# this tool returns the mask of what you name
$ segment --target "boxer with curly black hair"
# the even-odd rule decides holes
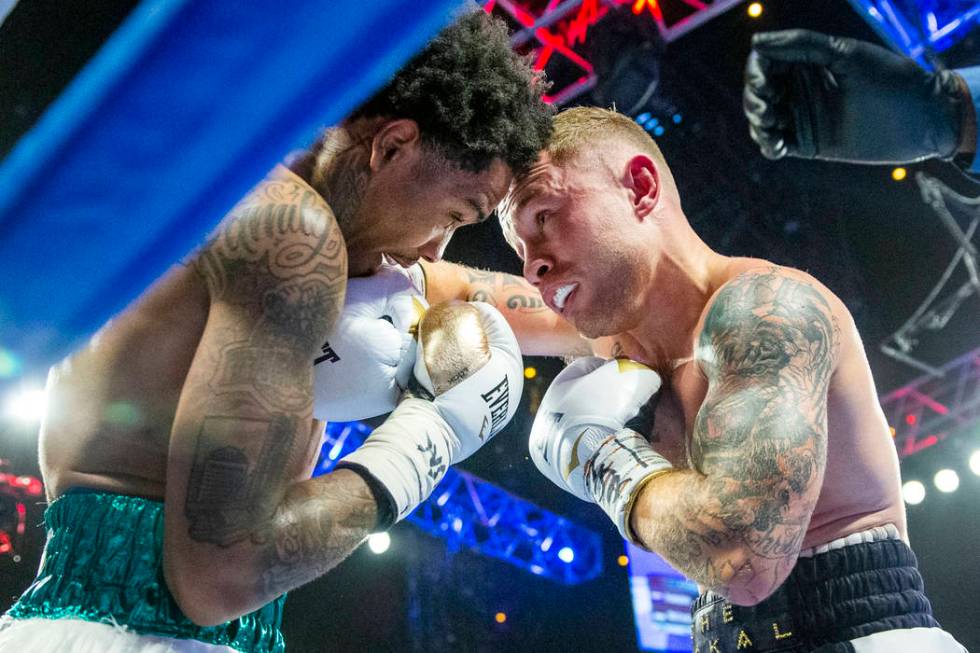
[[[511,174],[529,166],[551,133],[551,110],[539,99],[547,85],[510,47],[505,25],[480,11],[464,16],[441,33],[385,86],[340,125],[325,130],[309,150],[293,158],[289,167],[327,198],[349,245],[351,276],[370,274],[385,256],[408,266],[421,259],[436,262],[457,227],[485,220],[505,190]],[[493,188],[490,194],[478,188],[489,181]],[[420,209],[416,214],[405,210],[414,206]]]
[[[515,337],[494,308],[462,304],[442,308],[423,321],[405,269],[421,258],[435,263],[457,227],[487,219],[506,192],[514,170],[525,169],[550,134],[550,111],[540,98],[543,82],[509,46],[505,29],[484,13],[473,13],[450,25],[372,99],[287,166],[278,166],[227,215],[206,245],[170,271],[69,359],[52,369],[49,379],[50,406],[40,433],[41,466],[50,505],[45,515],[49,538],[37,578],[0,622],[0,650],[278,652],[284,645],[280,629],[283,593],[320,576],[346,557],[368,534],[391,525],[423,501],[450,465],[477,450],[512,417],[521,394],[522,367]],[[324,343],[335,331],[344,309],[355,319],[350,334],[382,334],[357,350],[370,353],[393,341],[396,360],[406,339],[384,328],[418,324],[420,364],[404,366],[419,378],[419,396],[405,399],[343,468],[311,480],[324,426],[314,420],[314,364],[350,355],[337,341],[327,355]],[[372,369],[355,363],[352,373],[372,377]],[[382,320],[400,306],[405,319]],[[327,380],[322,393],[340,394]]]

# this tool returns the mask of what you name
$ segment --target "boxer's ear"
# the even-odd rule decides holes
[[[415,154],[420,142],[420,132],[417,123],[410,119],[398,119],[383,123],[372,139],[371,148],[371,155],[369,164],[372,172],[376,172],[391,163]]]
[[[644,219],[651,214],[659,202],[661,191],[661,184],[660,173],[654,162],[647,155],[635,155],[628,163],[626,174],[626,184],[631,197],[631,201],[637,218]]]

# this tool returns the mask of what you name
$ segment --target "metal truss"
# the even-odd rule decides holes
[[[980,347],[948,363],[937,370],[938,374],[927,374],[879,399],[892,430],[899,457],[906,457],[934,445],[943,440],[950,434],[980,421]]]
[[[915,176],[924,202],[934,210],[957,244],[957,249],[937,283],[913,314],[901,327],[881,344],[882,352],[902,362],[934,376],[941,376],[942,372],[912,356],[919,334],[925,331],[938,331],[945,327],[963,302],[972,295],[980,295],[980,276],[977,249],[972,240],[980,225],[980,198],[967,198],[957,193],[935,178],[920,172]],[[966,229],[961,228],[960,221],[953,214],[951,207],[965,216]],[[954,273],[961,269],[965,271],[958,286],[952,281]],[[943,291],[951,284],[955,288],[943,295]]]
[[[0,556],[8,555],[16,562],[20,562],[28,523],[27,521],[28,505],[36,502],[43,496],[43,486],[40,478],[14,474],[7,472],[8,462],[0,458]]]
[[[885,41],[898,50],[913,58],[926,67],[932,67],[931,55],[944,51],[959,41],[980,22],[980,4],[973,0],[848,0],[851,4]]]
[[[576,584],[598,577],[603,571],[602,541],[599,534],[560,517],[471,474],[450,468],[431,496],[408,516],[407,520],[429,534],[445,539],[451,550],[465,549],[501,560],[530,572],[564,584]],[[371,427],[362,423],[328,423],[319,461],[313,476],[329,472],[340,458],[359,447],[371,432]]]
[[[531,52],[536,69],[542,70],[554,56],[564,58],[566,64],[577,69],[580,74],[570,83],[556,89],[544,99],[559,106],[567,103],[595,86],[598,81],[598,75],[592,62],[580,53],[576,47],[586,42],[589,30],[612,10],[628,4],[638,20],[651,20],[664,43],[673,41],[737,4],[743,0],[548,0],[544,2],[532,0],[485,0],[483,4],[487,12],[500,12],[516,22],[519,28],[512,38],[512,44],[517,49]]]

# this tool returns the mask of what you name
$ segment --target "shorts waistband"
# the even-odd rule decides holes
[[[225,646],[247,653],[283,653],[284,643],[280,629],[284,596],[256,611],[221,625],[206,627],[197,626],[182,613],[165,582],[162,566],[163,503],[149,499],[96,491],[72,491],[56,499],[45,512],[44,519],[48,534],[41,567],[34,581],[7,613],[14,619],[81,619],[92,622],[116,624],[141,634],[187,639]]]
[[[692,633],[697,651],[745,651],[750,641],[752,651],[809,651],[825,645],[848,641],[878,632],[899,628],[938,627],[923,587],[914,554],[904,541],[892,535],[891,528],[874,529],[816,547],[818,551],[800,558],[786,581],[768,598],[754,606],[738,606],[711,592],[703,593],[692,605]]]
[[[889,523],[882,526],[872,528],[845,536],[817,546],[799,551],[799,557],[812,557],[816,555],[858,544],[886,540],[900,540],[901,536],[896,525]]]

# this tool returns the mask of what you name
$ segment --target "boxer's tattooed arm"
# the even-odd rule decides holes
[[[591,343],[584,338],[569,324],[549,309],[542,299],[540,292],[522,277],[505,273],[462,268],[465,274],[467,290],[464,299],[468,301],[480,301],[489,303],[501,311],[515,333],[526,355],[559,356],[571,360],[592,354]]]
[[[339,470],[309,482],[296,484],[277,509],[271,520],[253,535],[256,542],[264,546],[259,559],[260,572],[258,590],[263,595],[274,597],[322,575],[346,557],[377,524],[377,506],[369,488],[355,473],[348,470]]]
[[[176,537],[176,577],[194,585],[196,575],[209,574],[203,583],[223,590],[214,609],[220,617],[257,607],[285,590],[312,579],[348,554],[376,523],[376,506],[364,481],[351,472],[303,480],[319,442],[318,431],[312,428],[312,360],[336,321],[343,305],[347,272],[345,243],[331,210],[318,195],[297,180],[280,178],[265,181],[231,212],[194,262],[211,296],[208,319],[186,380],[173,429],[167,484],[167,505],[178,506],[166,523],[169,541]]]
[[[684,488],[673,501],[657,510],[657,525],[642,520],[639,536],[699,583],[716,590],[758,600],[776,588],[795,561],[821,487],[826,455],[827,429],[827,392],[839,348],[839,333],[831,308],[822,294],[808,281],[777,269],[746,273],[728,283],[720,292],[706,317],[696,354],[709,381],[708,392],[698,414],[691,442],[691,457],[700,479]]]
[[[480,301],[489,303],[501,310],[508,309],[525,313],[533,313],[549,310],[541,298],[539,291],[523,278],[505,273],[484,271],[473,269],[465,269],[469,284],[469,294],[466,301]]]
[[[189,480],[185,511],[192,539],[228,546],[244,538],[257,516],[270,515],[281,495],[281,475],[303,463],[297,457],[307,454],[308,441],[292,442],[299,431],[308,437],[312,402],[311,356],[337,319],[343,300],[346,277],[344,243],[332,215],[320,197],[305,185],[289,179],[265,181],[231,212],[198,258],[198,269],[207,284],[211,298],[211,324],[200,345],[198,358],[208,357],[210,371]]]

